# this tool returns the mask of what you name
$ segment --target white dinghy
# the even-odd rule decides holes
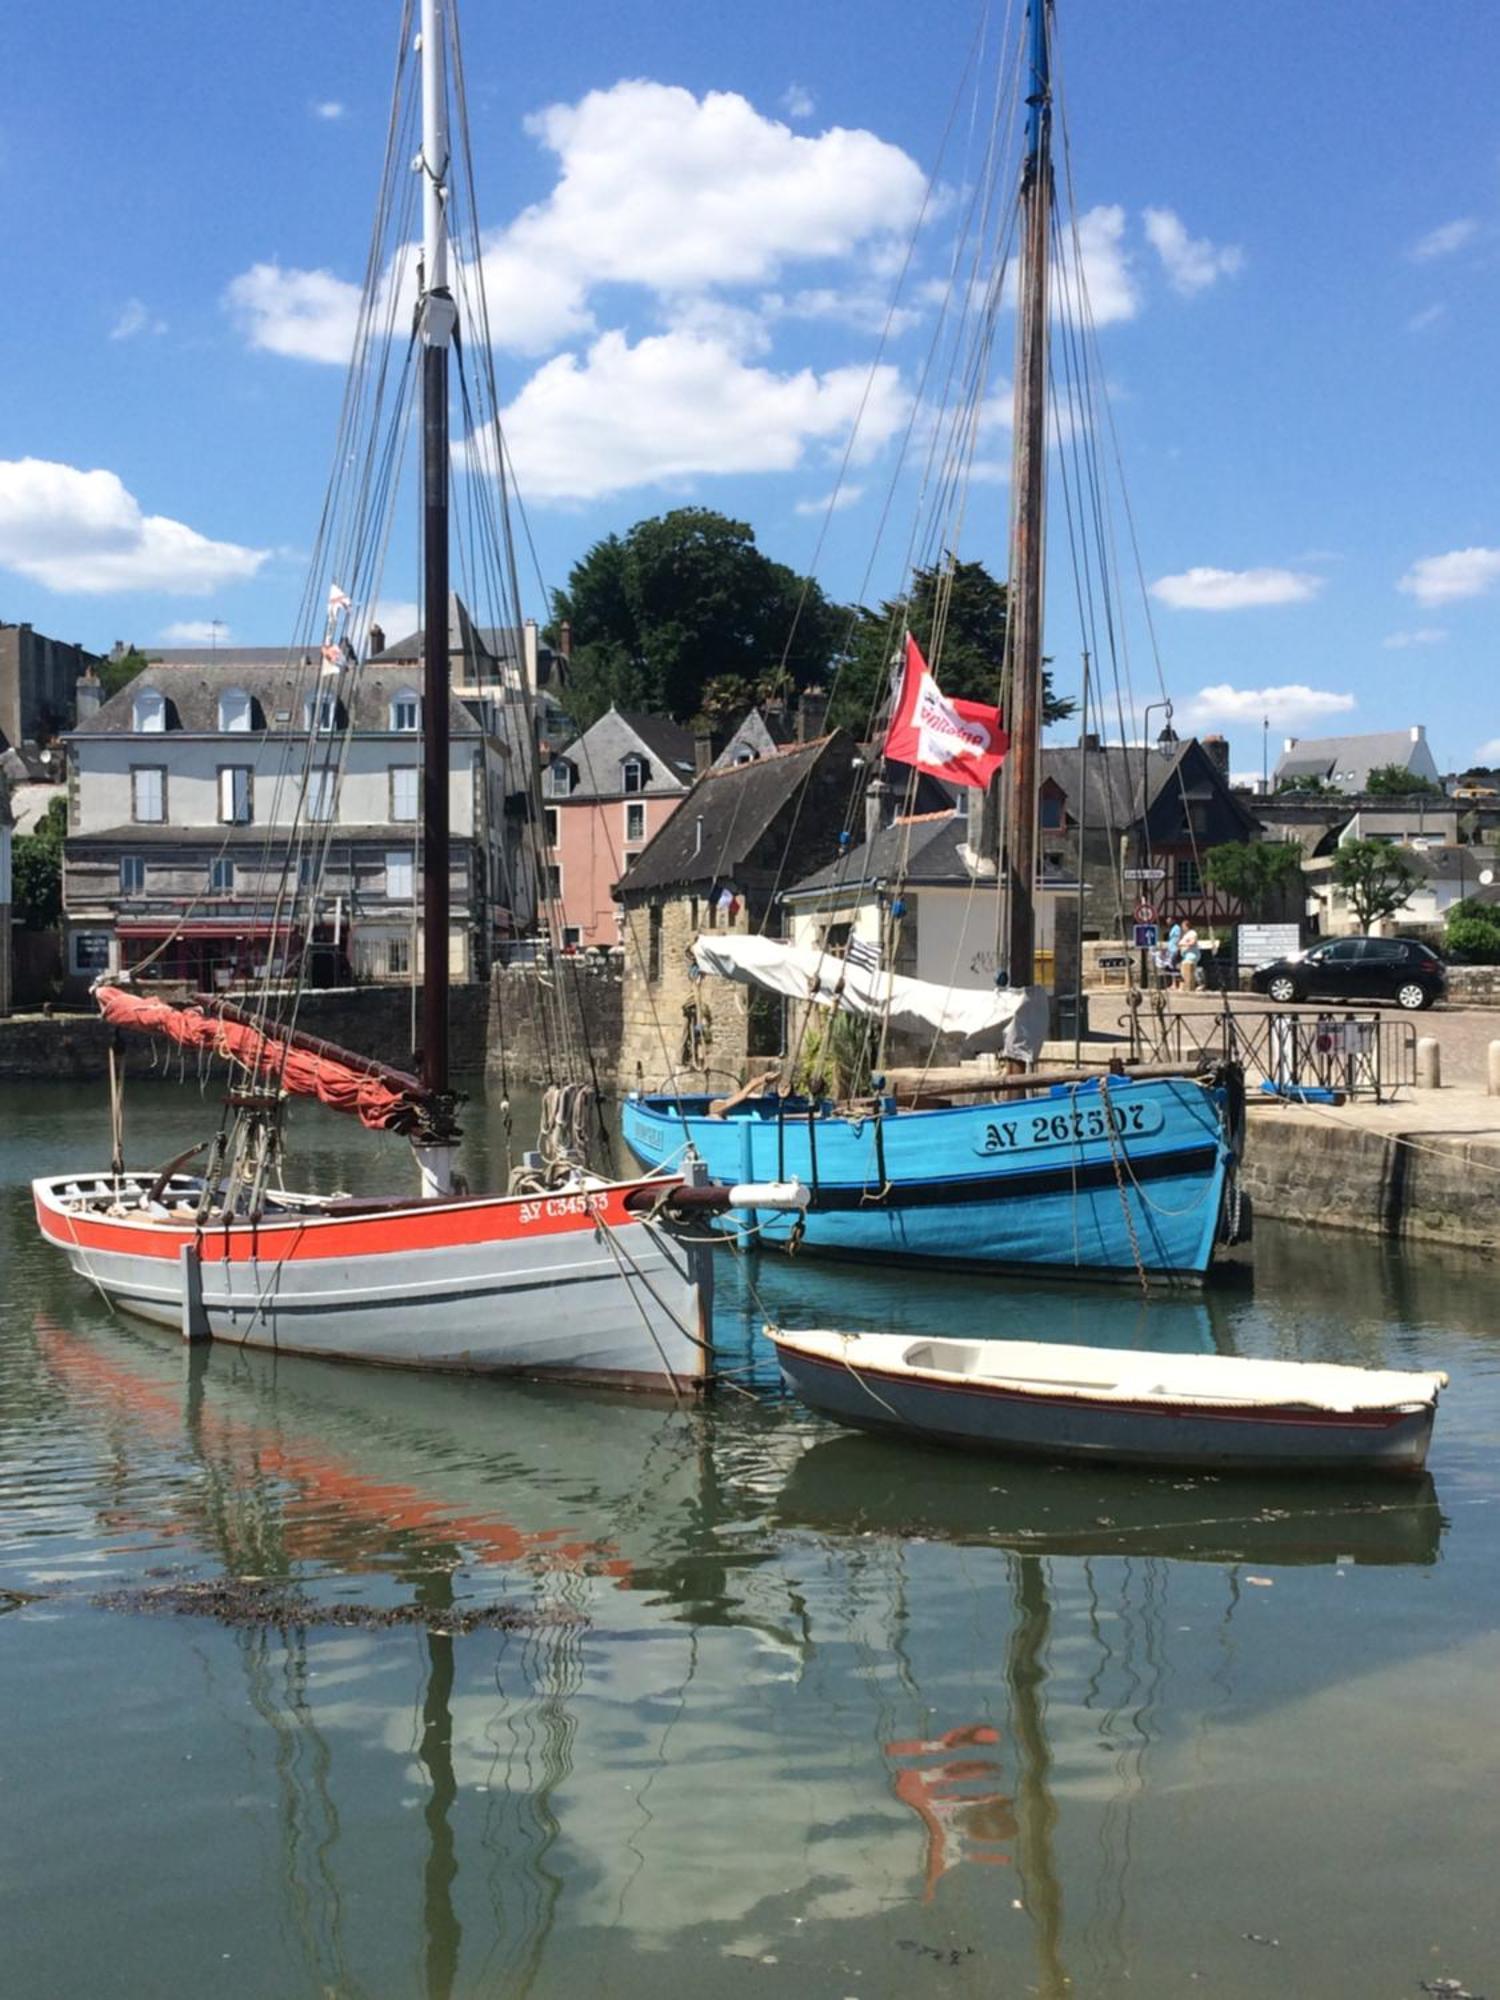
[[[849,1425],[979,1449],[1138,1464],[1417,1475],[1424,1466],[1444,1373],[1371,1370],[1349,1366],[1021,1342],[923,1338],[832,1330],[794,1331],[767,1326],[785,1380],[808,1405]]]

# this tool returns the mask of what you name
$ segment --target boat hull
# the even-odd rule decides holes
[[[1079,1396],[1054,1396],[983,1381],[940,1381],[870,1362],[811,1352],[784,1334],[775,1340],[785,1383],[809,1406],[851,1427],[980,1451],[1045,1458],[1202,1469],[1417,1476],[1424,1468],[1435,1416],[1435,1400],[1411,1409],[1330,1412],[1295,1406],[1244,1405],[1197,1408],[1148,1400],[1093,1402]]]
[[[631,1095],[622,1108],[621,1132],[638,1161],[658,1170],[680,1161],[690,1145],[716,1180],[797,1178],[812,1191],[804,1218],[736,1209],[720,1223],[744,1243],[866,1259],[928,1261],[950,1267],[1109,1279],[1197,1282],[1205,1275],[1221,1233],[1234,1150],[1228,1139],[1222,1093],[1184,1078],[1122,1079],[1055,1088],[1044,1097],[884,1113],[858,1120],[782,1100],[758,1100],[712,1118],[706,1098]]]
[[[395,1206],[346,1204],[199,1227],[173,1216],[173,1207],[196,1198],[197,1182],[169,1184],[157,1215],[105,1212],[98,1198],[117,1186],[106,1174],[37,1180],[33,1190],[39,1226],[79,1273],[120,1309],[198,1337],[319,1358],[467,1373],[558,1376],[670,1391],[696,1387],[705,1372],[709,1276],[693,1249],[624,1206],[635,1184],[529,1197],[493,1197]],[[154,1177],[126,1176],[127,1200],[142,1192]]]

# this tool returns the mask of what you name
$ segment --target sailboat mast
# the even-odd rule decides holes
[[[1021,187],[1021,248],[1013,461],[1013,541],[1008,602],[1012,671],[1009,809],[1005,848],[1009,869],[1007,962],[1010,984],[1018,987],[1033,984],[1035,968],[1035,898],[1042,693],[1042,638],[1044,583],[1044,493],[1048,335],[1048,271],[1053,191],[1051,157],[1052,110],[1049,37],[1051,0],[1030,0],[1027,148]]]
[[[419,323],[423,347],[422,366],[424,619],[423,624],[423,853],[421,1082],[439,1098],[449,1089],[449,929],[450,925],[449,724],[449,474],[450,468],[448,354],[457,314],[448,283],[448,138],[444,16],[447,0],[421,0],[422,146],[417,167],[423,177],[423,257]]]

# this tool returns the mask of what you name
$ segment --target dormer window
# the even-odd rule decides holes
[[[649,773],[649,768],[646,760],[637,756],[630,756],[622,760],[621,768],[622,776],[622,791],[627,794],[639,793],[644,790]]]
[[[309,697],[305,705],[305,725],[309,730],[324,731],[334,731],[339,725],[339,705],[337,697],[333,692],[318,691]]]
[[[221,693],[218,706],[218,725],[221,732],[230,733],[247,733],[253,730],[253,701],[248,692],[239,688],[228,688]]]
[[[133,705],[133,729],[142,733],[163,733],[166,728],[166,699],[160,690],[153,688],[142,688],[135,695]]]
[[[555,758],[549,766],[549,788],[554,795],[565,797],[571,793],[573,781],[572,766],[564,758]]]
[[[393,732],[414,733],[420,729],[420,697],[414,689],[404,687],[395,693],[390,702],[390,727]]]

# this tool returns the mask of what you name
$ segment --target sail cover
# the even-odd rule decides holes
[[[1032,1063],[1040,1053],[1049,1018],[1048,996],[1042,987],[973,989],[948,986],[898,975],[822,950],[751,935],[699,937],[693,947],[693,959],[702,972],[757,986],[793,999],[870,1018],[889,1018],[891,1027],[908,1032],[934,1031],[964,1036],[966,1054],[996,1050]]]
[[[273,1033],[244,1021],[219,1017],[198,1006],[182,1006],[143,996],[115,984],[97,987],[95,997],[105,1020],[117,1028],[163,1035],[182,1046],[203,1049],[243,1068],[256,1082],[314,1097],[331,1108],[355,1114],[369,1129],[408,1132],[424,1121],[427,1099],[415,1080],[376,1065],[358,1066],[359,1058],[344,1062],[293,1033]]]

